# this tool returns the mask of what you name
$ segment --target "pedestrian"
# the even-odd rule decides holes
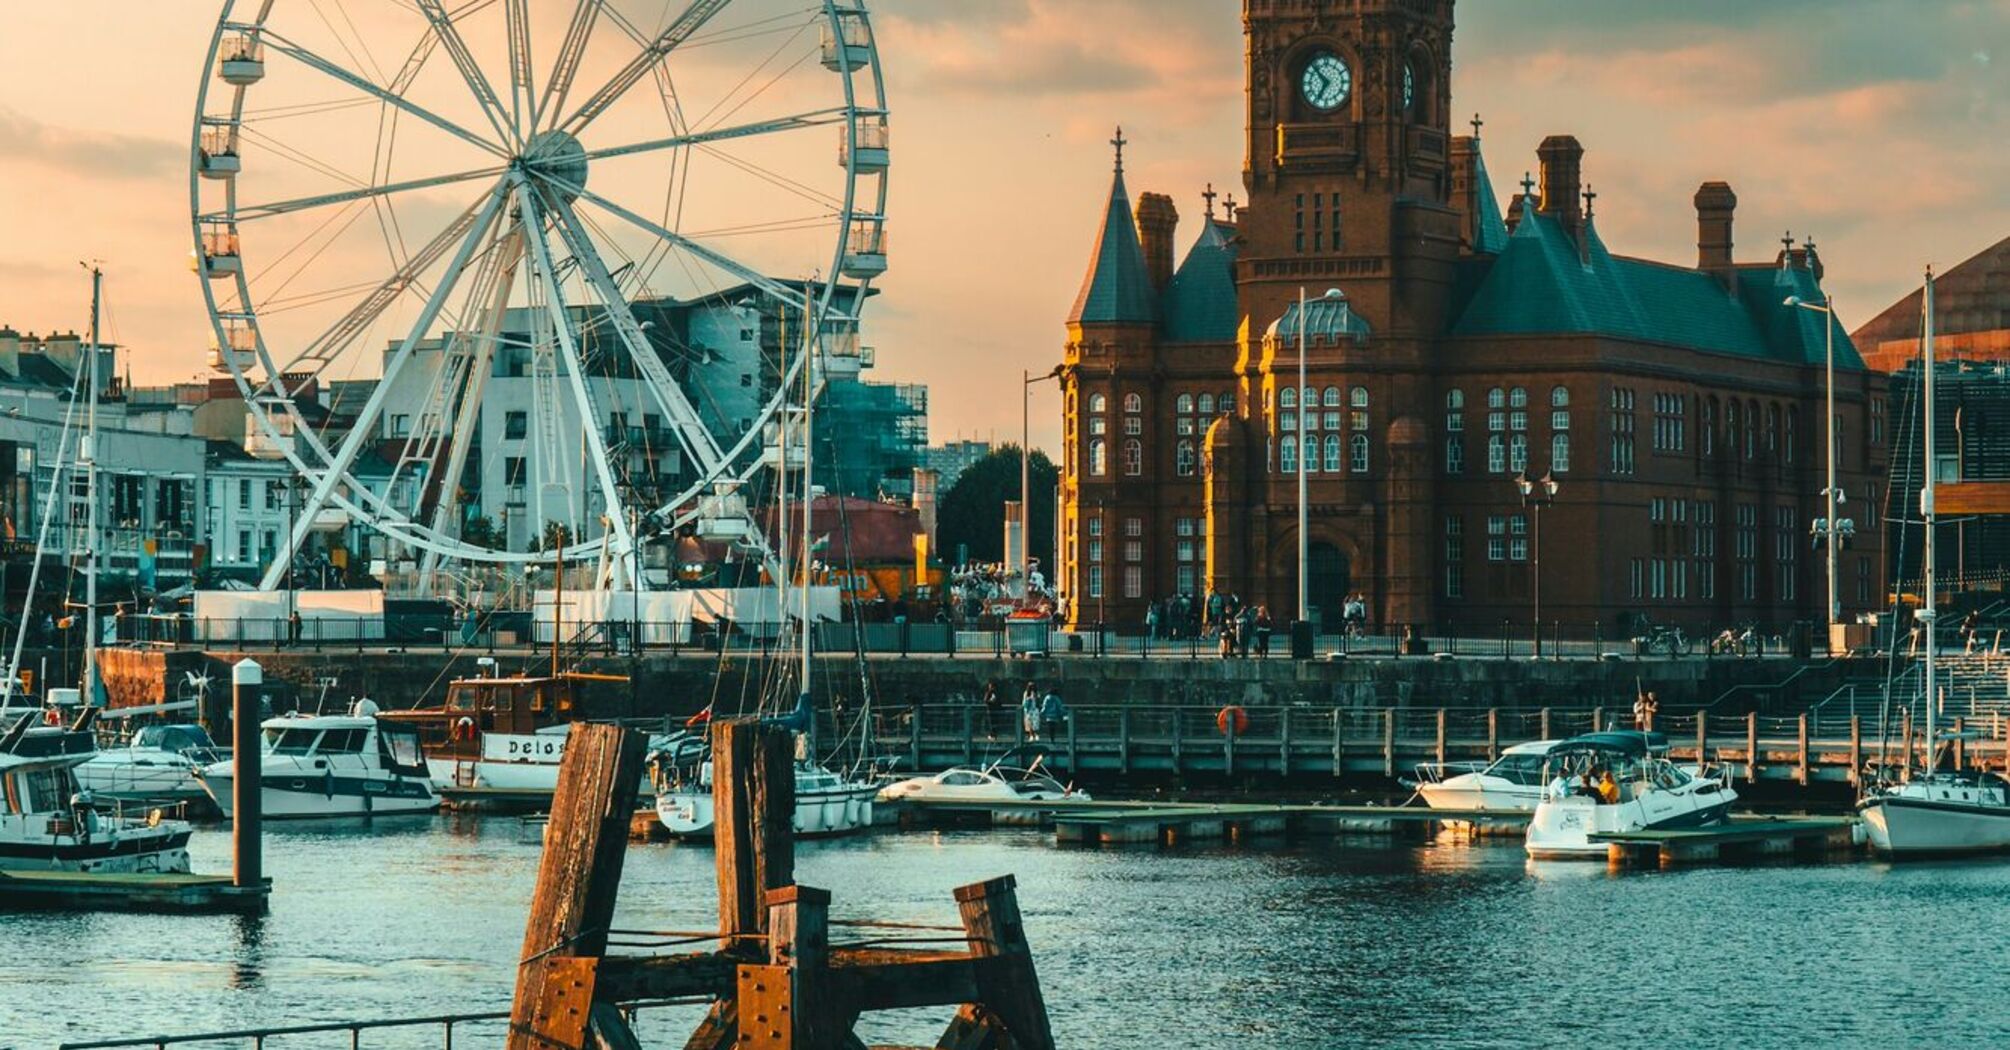
[[[1157,641],[1159,618],[1159,606],[1158,602],[1152,602],[1148,606],[1145,616],[1145,624],[1148,641]]]
[[[1266,605],[1258,605],[1254,622],[1256,654],[1257,658],[1267,658],[1269,654],[1270,642],[1273,629],[1273,624]]]
[[[1249,657],[1254,634],[1255,612],[1253,607],[1241,606],[1236,619],[1236,632],[1239,656]]]
[[[288,619],[289,643],[297,646],[301,637],[302,619],[297,609],[290,612]]]
[[[1002,709],[1002,699],[999,694],[995,681],[987,680],[985,684],[982,699],[984,710],[984,723],[987,740],[995,740],[997,726],[999,721],[998,716]]]
[[[1041,733],[1045,739],[1057,739],[1063,734],[1065,721],[1068,716],[1068,711],[1056,688],[1050,688],[1041,701],[1040,711]]]
[[[1041,724],[1042,702],[1030,681],[1021,700],[1022,726],[1026,739],[1037,741],[1041,736]]]
[[[1236,643],[1236,628],[1233,620],[1222,620],[1217,629],[1219,641],[1219,653],[1222,659],[1227,659],[1235,655]]]
[[[1647,691],[1645,699],[1645,723],[1643,730],[1649,732],[1653,731],[1658,713],[1659,702],[1656,693],[1652,691]]]

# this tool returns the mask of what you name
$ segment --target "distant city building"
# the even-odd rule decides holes
[[[946,493],[965,470],[991,453],[994,447],[990,442],[970,440],[959,440],[928,447],[922,451],[923,465],[937,472],[940,493]]]
[[[827,386],[813,416],[817,455],[812,465],[816,483],[832,494],[863,499],[910,503],[914,493],[913,471],[922,464],[928,426],[927,388],[923,385],[879,383],[854,379],[833,379]]]
[[[1825,316],[1785,301],[1823,302],[1823,265],[1813,246],[1791,241],[1746,263],[1733,257],[1734,192],[1723,182],[1705,182],[1693,198],[1699,255],[1688,265],[1648,261],[1611,251],[1599,233],[1581,144],[1566,134],[1543,140],[1537,168],[1503,213],[1481,155],[1480,122],[1456,135],[1451,91],[1453,3],[1244,0],[1247,136],[1241,147],[1247,204],[1219,203],[1212,189],[1184,259],[1174,253],[1178,216],[1172,198],[1147,192],[1133,204],[1123,176],[1123,138],[1082,290],[1066,318],[1061,581],[1075,617],[1140,624],[1150,603],[1177,593],[1232,592],[1288,621],[1299,607],[1298,473],[1308,476],[1307,606],[1330,625],[1350,594],[1363,596],[1373,626],[1472,630],[1531,620],[1539,561],[1541,617],[1579,632],[1627,630],[1641,614],[1693,628],[1749,621],[1777,627],[1825,618],[1823,557],[1808,546],[1809,524],[1822,513]],[[1836,332],[1842,485],[1855,493],[1883,483],[1888,459],[1884,377],[1865,369],[1847,335]],[[1880,607],[1884,590],[1882,536],[1871,530],[1842,562],[1844,614]],[[1554,505],[1535,518],[1515,480],[1551,475],[1561,486]]]

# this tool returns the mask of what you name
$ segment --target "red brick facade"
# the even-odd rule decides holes
[[[1363,593],[1375,624],[1474,630],[1530,620],[1535,535],[1513,477],[1553,471],[1561,490],[1541,519],[1542,619],[1612,630],[1625,612],[1700,628],[1749,620],[1777,628],[1824,614],[1824,554],[1809,543],[1809,523],[1821,513],[1824,316],[1783,304],[1788,293],[1819,303],[1820,258],[1793,245],[1767,262],[1732,263],[1732,191],[1714,182],[1697,193],[1699,256],[1693,269],[1612,256],[1598,238],[1577,140],[1554,135],[1540,147],[1541,184],[1500,218],[1475,139],[1450,134],[1451,0],[1245,0],[1249,101],[1244,208],[1217,221],[1211,195],[1200,241],[1174,270],[1172,200],[1145,194],[1130,230],[1122,174],[1065,346],[1061,578],[1074,622],[1141,623],[1148,603],[1178,593],[1233,592],[1288,622],[1297,607],[1297,478],[1285,468],[1302,420],[1309,444],[1310,601],[1331,623],[1345,593]],[[1842,488],[1862,519],[1885,478],[1884,387],[1837,333]],[[1315,299],[1331,287],[1346,295],[1345,328],[1308,339],[1309,414],[1298,395],[1295,334],[1269,331],[1304,292]],[[1844,610],[1878,608],[1884,589],[1881,529],[1866,526],[1840,560]],[[1210,290],[1208,266],[1232,267],[1232,292]]]

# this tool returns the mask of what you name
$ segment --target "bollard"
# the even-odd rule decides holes
[[[240,888],[255,887],[262,883],[261,827],[262,779],[261,767],[260,698],[262,687],[262,667],[252,659],[244,658],[232,668],[233,808],[233,885]]]

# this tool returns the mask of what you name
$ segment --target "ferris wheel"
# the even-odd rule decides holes
[[[213,326],[211,366],[232,376],[247,408],[247,444],[292,466],[300,489],[288,534],[261,586],[282,586],[294,555],[320,531],[365,526],[432,571],[445,562],[520,564],[598,558],[611,585],[649,534],[746,515],[739,489],[775,458],[773,433],[793,422],[825,381],[861,368],[858,316],[886,262],[887,111],[879,58],[863,0],[413,0],[400,4],[227,0],[212,38],[195,111],[189,183],[196,267]]]

